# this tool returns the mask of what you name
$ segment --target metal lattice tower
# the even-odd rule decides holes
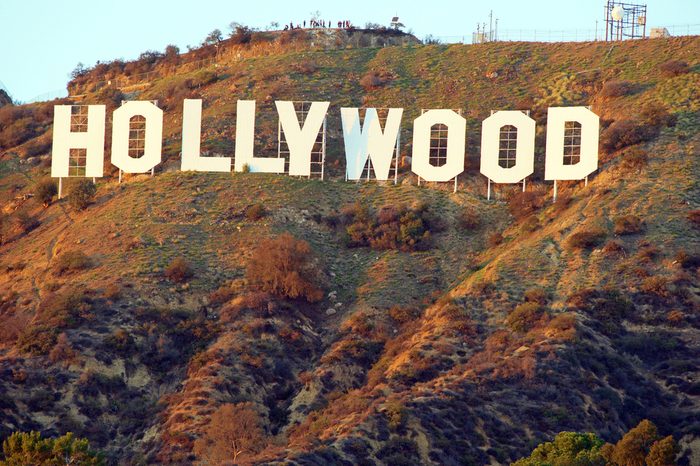
[[[606,37],[606,41],[617,41],[627,39],[637,39],[646,37],[647,8],[647,4],[637,4],[629,3],[613,0],[608,0],[605,9]]]

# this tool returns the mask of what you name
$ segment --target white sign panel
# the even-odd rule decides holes
[[[591,174],[598,168],[599,117],[586,107],[551,107],[548,109],[547,124],[545,174],[545,180],[580,180]],[[567,122],[577,122],[580,126],[580,138],[576,140],[580,142],[580,162],[565,166],[565,145],[571,142],[565,140],[565,128]]]
[[[112,151],[111,163],[126,173],[147,173],[161,162],[163,115],[163,111],[151,102],[145,101],[129,101],[113,112]],[[141,116],[145,118],[144,154],[137,158],[129,156],[130,121],[133,116]]]
[[[452,110],[442,109],[438,110],[429,110],[414,121],[412,164],[412,171],[419,176],[427,181],[438,182],[445,182],[454,178],[464,170],[464,163],[466,140],[466,120],[461,116]],[[444,124],[448,128],[446,163],[439,167],[431,165],[430,158],[431,128],[438,124]]]
[[[347,179],[352,180],[359,180],[368,159],[370,160],[377,180],[388,180],[401,123],[403,108],[389,108],[384,130],[382,130],[376,108],[366,109],[363,125],[360,121],[359,108],[341,108],[341,115],[345,149]]]
[[[520,111],[498,111],[482,122],[481,153],[480,172],[492,181],[498,183],[518,183],[534,172],[535,129],[536,125],[535,120]],[[501,129],[506,126],[512,126],[517,129],[516,151],[516,161],[514,166],[507,168],[499,165],[499,158],[501,147]]]
[[[54,109],[54,118],[51,173],[51,177],[69,177],[70,149],[86,149],[86,158],[85,177],[103,177],[103,171],[106,106],[102,105],[88,105],[87,122],[87,132],[71,132],[71,105],[56,105]]]
[[[202,103],[202,99],[185,99],[183,105],[182,151],[181,169],[185,171],[187,170],[209,172],[231,172],[231,158],[227,157],[200,157],[201,135],[201,125]]]
[[[311,153],[331,102],[312,102],[304,122],[300,124],[294,107],[294,103],[290,101],[275,101],[280,122],[290,154],[289,175],[310,176]]]
[[[255,117],[256,100],[247,100],[243,101],[239,100],[237,104],[236,126],[235,149],[235,172],[243,172],[246,165],[251,172],[280,173],[284,173],[284,159],[278,158],[272,158],[254,157]]]

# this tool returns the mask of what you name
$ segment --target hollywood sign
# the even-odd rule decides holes
[[[582,180],[595,171],[598,165],[599,117],[585,107],[549,107],[547,114],[546,150],[544,180],[558,180]],[[482,122],[480,172],[492,183],[520,183],[534,172],[535,121],[522,111],[497,111]],[[444,182],[454,179],[464,171],[466,140],[466,119],[453,110],[437,109],[427,111],[413,121],[411,171],[425,181]],[[397,153],[403,108],[388,109],[383,129],[376,108],[367,108],[362,123],[359,108],[340,108],[345,151],[347,180],[359,180],[370,161],[377,180],[388,180],[393,160]],[[148,173],[161,162],[163,111],[150,101],[128,101],[113,112],[111,163],[125,173]],[[55,105],[51,176],[60,178],[68,177],[72,149],[84,149],[84,170],[80,176],[103,177],[106,110],[104,105],[87,105],[87,120],[80,132],[71,130],[72,105]],[[288,175],[311,176],[311,154],[320,132],[324,127],[330,102],[311,102],[303,122],[299,121],[293,101],[275,101],[279,123],[288,147]],[[249,100],[238,100],[237,107],[233,171],[285,173],[285,158],[256,157],[254,151],[256,102]],[[181,169],[206,172],[231,172],[232,158],[202,156],[200,152],[202,101],[198,99],[185,99],[183,106]],[[431,130],[436,125],[444,125],[447,131],[446,146],[443,150],[444,162],[438,166],[431,162]],[[131,120],[139,115],[146,123],[139,157],[130,156],[129,149]],[[510,151],[508,164],[502,163],[503,150]],[[506,127],[510,136],[504,150],[503,132]]]

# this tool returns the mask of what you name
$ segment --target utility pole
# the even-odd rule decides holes
[[[493,12],[491,9],[489,17],[490,21],[489,37],[489,41],[493,41]]]

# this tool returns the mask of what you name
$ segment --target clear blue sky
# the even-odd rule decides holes
[[[312,12],[320,11],[324,19],[334,21],[346,18],[360,27],[367,22],[388,24],[392,16],[398,14],[402,22],[421,39],[430,34],[437,36],[464,36],[468,43],[477,22],[487,22],[490,9],[499,20],[499,30],[518,29],[594,30],[596,20],[601,20],[605,0],[533,1],[499,0],[492,1],[446,0],[418,2],[414,0],[381,2],[374,0],[323,1],[293,0],[282,1],[260,0],[250,2],[217,0],[172,1],[156,0],[0,0],[0,80],[16,100],[27,101],[45,93],[64,89],[70,72],[79,61],[91,67],[97,60],[108,61],[116,58],[133,59],[146,50],[163,50],[170,42],[185,50],[187,45],[197,45],[215,27],[227,32],[229,23],[234,21],[262,29],[273,21],[283,23],[307,21]],[[700,23],[700,0],[648,0],[649,26]]]

